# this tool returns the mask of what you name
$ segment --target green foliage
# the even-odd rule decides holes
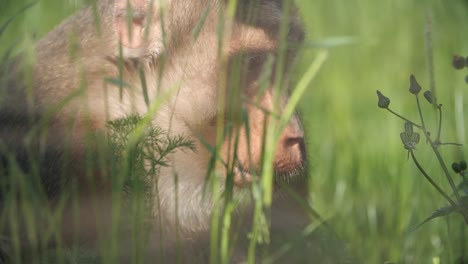
[[[129,140],[131,135],[137,127],[142,118],[138,116],[129,116],[128,118],[113,120],[108,123],[108,136],[109,144],[114,160],[113,164],[119,165],[126,164],[128,173],[125,177],[125,186],[133,191],[144,191],[152,185],[151,183],[156,182],[156,178],[159,174],[159,170],[163,167],[169,166],[168,161],[168,156],[177,150],[182,151],[195,151],[194,142],[181,135],[175,136],[170,136],[167,132],[160,128],[150,125],[139,139],[130,143]],[[123,168],[118,168],[114,171],[119,171]],[[114,173],[120,177],[119,173]]]
[[[131,116],[108,122],[108,142],[114,167],[111,173],[112,181],[117,187],[117,195],[123,191],[123,199],[116,202],[121,204],[122,208],[131,212],[130,217],[132,248],[132,259],[134,263],[140,263],[144,258],[144,253],[147,248],[146,242],[155,228],[162,230],[163,226],[154,226],[154,216],[162,217],[160,213],[155,213],[160,207],[158,180],[161,168],[171,166],[168,162],[169,156],[177,151],[195,151],[194,142],[181,135],[171,136],[165,130],[151,125],[146,125],[143,133],[138,133],[136,140],[133,136],[144,121],[140,116]]]
[[[416,166],[406,159],[407,151],[403,148],[399,134],[403,131],[403,123],[395,118],[390,118],[377,110],[375,90],[380,90],[391,99],[390,107],[399,113],[408,113],[407,117],[417,121],[418,114],[412,97],[408,95],[408,75],[413,72],[422,87],[431,90],[425,40],[427,12],[432,15],[432,39],[436,94],[437,101],[444,104],[444,129],[442,137],[466,144],[468,137],[466,130],[467,103],[465,78],[466,70],[455,71],[450,67],[452,54],[466,54],[468,39],[462,28],[468,21],[466,1],[411,0],[383,1],[344,1],[299,0],[308,31],[308,41],[314,43],[326,38],[340,36],[352,36],[353,44],[330,49],[328,61],[305,95],[301,103],[304,125],[307,131],[313,207],[324,216],[343,239],[349,242],[350,250],[364,263],[421,263],[454,262],[468,252],[466,241],[468,234],[463,221],[458,214],[434,221],[413,232],[408,232],[436,209],[444,206],[445,202],[421,176]],[[418,147],[418,159],[434,177],[444,190],[451,190],[432,151],[425,151],[425,139],[422,133]],[[466,148],[442,147],[441,151],[447,161],[466,159]],[[316,53],[315,49],[303,52],[301,72]],[[433,126],[438,115],[428,110],[427,115],[430,130],[437,131]],[[430,110],[434,107],[425,105]]]
[[[418,227],[438,217],[446,216],[454,212],[460,213],[464,218],[466,224],[468,225],[468,208],[465,201],[468,200],[468,196],[460,195],[459,190],[456,186],[439,149],[442,145],[454,145],[461,146],[460,144],[452,143],[445,143],[441,142],[442,116],[442,105],[437,103],[436,98],[432,95],[431,91],[424,92],[424,96],[431,105],[433,105],[438,113],[437,125],[438,129],[435,140],[432,137],[424,121],[424,117],[418,95],[422,88],[418,83],[414,75],[410,75],[410,86],[409,91],[415,96],[420,119],[420,125],[417,124],[391,110],[386,103],[386,107],[381,107],[381,102],[386,101],[391,102],[377,90],[378,98],[378,106],[387,110],[391,113],[405,121],[405,131],[399,134],[405,148],[420,171],[423,175],[431,184],[451,205],[439,209],[435,212],[422,223]],[[413,125],[423,131],[426,140],[432,148],[445,175],[447,180],[451,187],[453,193],[456,198],[456,202],[445,193],[442,189],[423,168],[418,161],[415,154],[416,147],[419,142],[420,134],[413,131]],[[456,173],[461,173],[463,167],[466,171],[466,162],[461,160],[460,164],[454,163],[452,167]],[[464,180],[458,185],[464,185]]]

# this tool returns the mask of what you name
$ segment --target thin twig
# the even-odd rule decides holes
[[[420,117],[421,123],[421,127],[420,127],[423,131],[425,133],[426,137],[428,136],[428,132],[426,130],[424,119],[422,112],[421,106],[420,103],[418,94],[414,95],[416,96],[417,106]]]
[[[436,155],[441,166],[447,179],[449,182],[454,193],[454,194],[458,201],[460,201],[460,196],[457,188],[454,182],[440,153],[438,149],[431,140],[429,137],[428,139],[433,150]]]
[[[440,142],[441,131],[442,123],[442,112],[441,107],[436,108],[438,109],[439,113],[439,119],[438,132],[436,142]]]
[[[421,130],[422,129],[427,140],[430,144],[438,160],[451,187],[453,192],[455,195],[457,199],[457,201],[460,201],[460,196],[457,189],[455,184],[452,178],[442,157],[438,149],[438,145],[433,142],[430,136],[430,135],[426,129],[419,99],[419,97],[416,93],[416,97],[417,105],[421,121],[422,126]]]
[[[432,33],[432,15],[429,9],[428,9],[426,13],[425,37],[426,51],[426,52],[428,63],[428,70],[430,81],[430,90],[433,96],[436,97],[436,87],[435,83],[434,64],[433,48]],[[435,108],[438,105],[434,104]]]
[[[463,144],[450,142],[445,142],[447,143],[439,143],[439,145],[450,145],[459,146],[463,146]]]
[[[422,126],[417,124],[402,116],[395,112],[389,108],[386,108],[389,112],[402,119],[410,123],[414,126],[420,129],[422,129]]]
[[[458,205],[441,189],[424,170],[419,163],[416,158],[413,150],[410,150],[410,153],[413,160],[417,167],[423,175],[431,184],[434,188],[438,190],[441,195],[453,206],[456,207],[458,207]]]

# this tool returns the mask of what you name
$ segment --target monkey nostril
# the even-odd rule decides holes
[[[283,143],[285,147],[292,147],[297,144],[299,145],[303,145],[304,143],[304,133],[302,129],[296,126],[288,126],[283,133],[282,137]]]
[[[281,145],[285,153],[290,153],[287,155],[292,155],[298,158],[303,162],[305,161],[306,157],[306,149],[305,144],[304,131],[301,129],[297,129],[287,128],[283,134]]]
[[[284,141],[284,145],[287,147],[291,147],[297,144],[297,145],[302,146],[304,143],[304,137],[301,135],[296,135],[294,136],[289,136],[285,137]]]

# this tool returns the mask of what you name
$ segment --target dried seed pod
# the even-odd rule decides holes
[[[467,165],[466,161],[462,160],[461,162],[460,160],[459,166],[460,164],[460,169],[463,171],[467,169]]]
[[[460,164],[455,162],[452,164],[452,168],[455,173],[460,173],[461,171]]]
[[[461,56],[457,55],[454,55],[452,60],[452,64],[455,69],[462,69],[466,66],[465,63],[465,58]]]
[[[421,89],[421,87],[417,81],[414,75],[411,75],[410,78],[410,85],[409,90],[412,94],[416,94],[415,95],[419,93]]]
[[[432,92],[428,90],[429,91],[424,92],[424,96],[428,102],[434,105],[437,105],[437,101],[435,97],[433,96]]]
[[[405,131],[407,134],[407,135],[411,136],[413,133],[413,127],[412,123],[408,122],[405,122],[404,127],[405,127]]]
[[[405,126],[405,131],[399,134],[402,141],[406,150],[410,151],[415,149],[417,144],[419,143],[420,137],[419,133],[413,131],[413,124],[410,122],[406,122],[404,126]]]
[[[388,108],[388,107],[390,103],[390,99],[382,94],[381,92],[377,90],[378,100],[378,107],[381,108]]]

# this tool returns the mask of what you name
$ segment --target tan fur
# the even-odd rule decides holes
[[[224,62],[230,63],[237,56],[257,56],[261,59],[266,59],[268,54],[277,52],[279,32],[282,16],[279,0],[241,1],[238,13],[231,24],[226,24],[222,47],[218,47],[218,14],[220,3],[215,0],[176,0],[154,1],[154,6],[149,8],[147,0],[130,0],[133,18],[126,20],[126,0],[99,0],[98,4],[99,24],[94,20],[92,7],[86,7],[54,29],[37,44],[35,62],[33,68],[33,85],[34,103],[28,107],[37,113],[44,113],[55,107],[73,92],[79,91],[70,102],[53,115],[49,130],[50,144],[63,144],[65,135],[70,134],[75,172],[72,177],[83,177],[80,164],[86,144],[86,135],[95,135],[105,130],[107,121],[133,114],[144,115],[147,110],[137,69],[142,66],[145,73],[149,96],[153,104],[159,97],[168,93],[173,94],[153,118],[153,124],[169,131],[171,135],[184,135],[196,141],[196,152],[178,151],[171,156],[170,167],[162,169],[159,184],[163,224],[168,237],[174,236],[175,221],[179,219],[181,236],[188,241],[196,241],[200,236],[208,238],[211,212],[211,203],[202,199],[203,187],[211,154],[197,138],[201,137],[214,147],[217,135],[218,96],[223,79]],[[249,115],[250,139],[248,143],[245,127],[241,122],[234,122],[238,127],[239,144],[237,149],[233,149],[234,141],[226,139],[221,149],[223,159],[232,163],[232,158],[237,152],[238,162],[245,170],[259,170],[265,125],[272,118],[268,111],[280,116],[284,103],[274,110],[274,74],[263,96],[258,94],[259,76],[262,71],[261,65],[243,71],[241,93],[249,102],[239,99],[236,112],[244,108]],[[304,167],[305,153],[302,127],[298,116],[294,116],[278,143],[275,161],[275,172],[282,177],[293,177]],[[292,16],[289,23],[288,42],[288,58],[293,57],[294,49],[302,41],[303,33],[297,18]],[[119,88],[105,82],[105,78],[119,78],[119,42],[125,59],[123,67],[123,80],[132,86],[124,89],[122,98]],[[193,39],[193,32],[208,4],[210,10],[197,38]],[[236,188],[247,187],[253,179],[237,173],[235,177]],[[255,1],[253,18],[249,20],[243,14],[251,5]],[[94,239],[91,230],[83,233],[84,240]],[[227,91],[226,101],[239,95]],[[77,47],[75,57],[70,56],[71,45]],[[85,209],[87,203],[83,201],[83,213],[102,209]],[[179,186],[174,186],[174,175],[179,176]],[[282,92],[282,103],[287,101],[286,92]],[[178,196],[179,206],[176,211],[175,196]],[[83,223],[84,229],[93,224]],[[227,173],[221,169],[220,174]]]

